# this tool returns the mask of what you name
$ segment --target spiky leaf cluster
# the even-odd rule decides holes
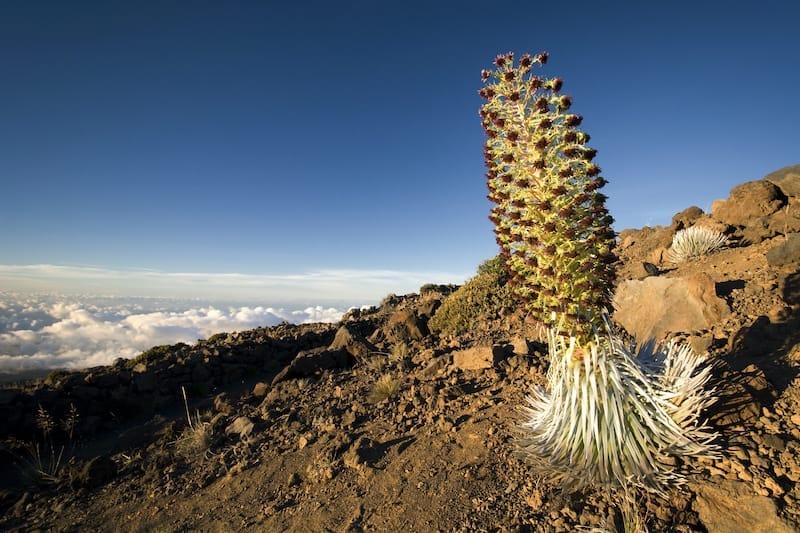
[[[682,263],[708,255],[717,251],[723,247],[727,241],[727,237],[720,232],[701,226],[693,226],[679,231],[675,234],[670,248],[667,253],[668,259],[674,263]]]
[[[714,457],[717,448],[711,443],[716,436],[700,419],[702,411],[714,402],[713,391],[705,388],[711,376],[711,367],[704,364],[704,357],[695,354],[689,346],[671,342],[665,347],[646,342],[637,352],[606,325],[606,333],[599,333],[576,365],[571,363],[571,352],[579,348],[573,339],[561,338],[553,328],[549,332],[550,364],[547,389],[537,387],[529,397],[522,428],[526,431],[519,450],[522,457],[542,474],[572,488],[594,485],[600,487],[629,489],[638,487],[663,496],[668,488],[685,482],[682,473],[674,468],[673,456]]]
[[[478,92],[486,101],[479,112],[486,132],[485,156],[490,201],[495,204],[489,217],[495,226],[495,234],[510,272],[514,292],[541,321],[552,328],[555,320],[565,320],[565,332],[590,342],[594,329],[602,326],[601,312],[609,305],[615,272],[613,220],[605,206],[606,196],[599,191],[607,183],[600,175],[600,168],[592,162],[597,152],[586,144],[590,137],[578,128],[583,118],[569,111],[573,100],[561,92],[562,80],[558,78],[542,78],[532,71],[547,62],[547,53],[533,57],[526,54],[515,63],[512,52],[495,58],[496,69],[481,73],[485,86]]]

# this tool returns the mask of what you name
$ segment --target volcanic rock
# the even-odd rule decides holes
[[[791,533],[792,529],[777,516],[776,506],[770,498],[754,494],[744,482],[723,480],[715,483],[700,483],[692,488],[697,494],[693,507],[699,515],[701,521],[709,533]]]
[[[725,301],[717,296],[714,282],[709,275],[701,272],[686,278],[649,277],[643,280],[626,280],[619,285],[614,300],[615,313],[614,317],[627,331],[642,342],[649,339],[662,340],[668,333],[691,332],[706,329],[719,322],[731,312]]]
[[[274,386],[279,383],[288,379],[305,377],[310,376],[322,370],[346,367],[349,360],[348,353],[342,350],[337,350],[333,351],[326,347],[318,348],[299,352],[289,365],[288,365],[274,377],[271,384]]]
[[[704,215],[704,211],[700,208],[696,206],[692,206],[678,213],[672,217],[672,226],[676,231],[687,228],[693,225],[700,217]]]
[[[357,360],[362,360],[368,357],[377,350],[375,346],[367,340],[352,327],[346,325],[339,328],[333,341],[327,349],[330,352],[345,351]]]
[[[767,175],[764,179],[776,185],[784,195],[791,197],[796,197],[800,198],[800,165],[794,165],[785,167]]]
[[[411,309],[400,309],[391,316],[386,327],[386,337],[393,342],[401,342],[411,340],[422,340],[429,332],[426,322]]]
[[[760,180],[743,183],[733,188],[728,199],[724,200],[716,200],[712,205],[712,216],[716,219],[732,226],[747,226],[755,219],[773,214],[783,206],[786,200],[780,189],[769,181]]]
[[[766,255],[767,261],[770,266],[777,267],[781,267],[789,265],[800,265],[800,233],[793,233],[788,235],[785,242],[769,250]]]
[[[494,345],[492,346],[479,346],[463,350],[459,350],[452,353],[453,361],[453,365],[462,370],[477,370],[491,368],[508,356],[509,352],[513,353],[513,347],[510,345]]]

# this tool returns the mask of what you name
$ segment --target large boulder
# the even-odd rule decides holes
[[[454,366],[462,370],[478,370],[492,368],[512,353],[513,347],[510,345],[494,345],[492,346],[480,346],[452,352],[452,361]]]
[[[328,346],[327,350],[331,352],[343,351],[348,353],[357,360],[362,360],[367,358],[378,350],[372,343],[367,340],[353,327],[345,325],[339,328],[332,343]]]
[[[680,332],[691,332],[706,329],[719,322],[731,313],[726,302],[717,296],[715,284],[708,274],[700,273],[684,278],[649,277],[642,280],[627,280],[620,283],[614,298],[615,318],[626,330],[640,341],[652,340],[661,341],[669,334]]]
[[[426,321],[421,318],[413,309],[402,309],[397,311],[391,316],[385,329],[386,337],[393,342],[402,342],[412,340],[420,340],[426,337],[429,333]]]
[[[693,225],[698,219],[704,215],[704,211],[700,208],[696,206],[691,206],[676,214],[672,218],[672,226],[676,231],[687,228]]]
[[[771,173],[767,175],[764,179],[774,184],[781,190],[783,194],[789,197],[796,197],[800,198],[800,164],[796,165],[788,166]]]
[[[350,361],[350,357],[348,353],[343,350],[335,350],[333,351],[326,347],[322,347],[314,349],[299,352],[289,365],[288,365],[274,377],[271,384],[274,386],[279,383],[286,380],[311,376],[321,371],[346,367]]]
[[[790,233],[784,242],[770,249],[766,254],[766,258],[769,265],[775,267],[782,267],[790,265],[800,266],[800,233]]]
[[[769,181],[760,180],[743,183],[733,188],[728,199],[724,200],[716,200],[712,205],[711,211],[714,218],[729,225],[743,227],[749,225],[753,220],[773,214],[785,204],[785,197],[779,188]]]
[[[778,517],[775,504],[769,497],[757,495],[743,482],[722,479],[721,482],[707,482],[699,483],[690,488],[697,494],[693,506],[706,530],[710,533],[789,533],[793,530]]]

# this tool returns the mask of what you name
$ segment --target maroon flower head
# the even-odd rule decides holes
[[[565,219],[571,217],[574,213],[574,208],[570,206],[569,206],[559,210],[558,215],[560,218]]]
[[[561,89],[563,85],[563,80],[559,78],[555,78],[550,81],[550,88],[555,92],[559,92]]]
[[[571,130],[568,130],[564,135],[563,139],[565,143],[575,143],[577,140],[578,135],[575,131]]]
[[[482,70],[481,73],[481,78],[484,82],[488,80],[490,76],[490,72],[487,70]]]
[[[511,142],[515,142],[517,141],[519,137],[519,133],[515,131],[509,131],[507,135],[507,139]]]
[[[564,167],[560,169],[558,174],[560,178],[561,178],[565,179],[573,176],[574,172],[572,168],[568,166],[569,167]]]
[[[578,151],[576,147],[574,146],[569,146],[563,150],[563,155],[566,157],[571,159],[576,157],[578,155]]]
[[[484,87],[478,91],[478,94],[483,98],[488,100],[489,99],[496,95],[493,89],[488,87]]]
[[[592,164],[593,165],[589,165],[586,169],[586,175],[590,177],[593,177],[599,175],[601,171],[600,167],[596,165]]]
[[[513,91],[515,92],[510,93],[508,98],[512,101],[518,101],[520,98],[520,93],[517,91]]]
[[[506,153],[508,154],[503,154],[502,159],[503,162],[506,163],[510,163],[514,161],[514,157],[513,154],[510,154]]]
[[[505,81],[512,81],[515,77],[515,72],[513,71],[507,71],[503,76]]]
[[[545,52],[540,53],[537,57],[537,62],[538,62],[542,65],[546,64],[548,60],[549,56],[549,53],[545,51]]]
[[[523,68],[527,68],[531,66],[532,64],[532,59],[530,55],[530,54],[525,53],[520,59],[520,64]]]
[[[577,195],[573,198],[574,203],[577,205],[583,204],[585,202],[589,199],[589,196],[585,193],[582,192]]]
[[[564,124],[568,127],[574,127],[580,125],[583,119],[581,115],[568,115],[565,117]]]
[[[571,107],[572,103],[572,98],[569,96],[564,95],[566,96],[563,96],[559,99],[558,104],[559,109],[563,111],[567,110]]]

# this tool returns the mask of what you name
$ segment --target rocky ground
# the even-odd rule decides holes
[[[567,494],[536,476],[514,453],[519,411],[531,386],[542,385],[547,368],[545,349],[520,313],[502,309],[465,335],[433,335],[427,323],[454,288],[428,286],[415,295],[388,297],[379,308],[348,313],[340,324],[290,325],[215,336],[194,346],[179,345],[154,349],[134,360],[74,373],[55,373],[43,382],[7,386],[0,391],[0,427],[3,437],[0,531],[362,531],[539,531],[614,530],[622,520],[614,498],[589,490]],[[775,532],[800,530],[800,259],[800,169],[795,167],[738,187],[707,214],[694,207],[677,214],[671,226],[623,231],[619,237],[620,273],[615,319],[626,331],[662,339],[678,335],[713,361],[719,402],[706,414],[720,435],[721,457],[677,466],[689,471],[687,486],[674,489],[667,499],[642,496],[639,512],[650,531]],[[700,260],[672,265],[666,253],[676,231],[692,225],[705,225],[727,233],[729,247]],[[65,453],[57,469],[46,459],[63,446]],[[40,466],[31,460],[30,443],[39,443]],[[53,428],[45,435],[40,428],[49,414]]]

